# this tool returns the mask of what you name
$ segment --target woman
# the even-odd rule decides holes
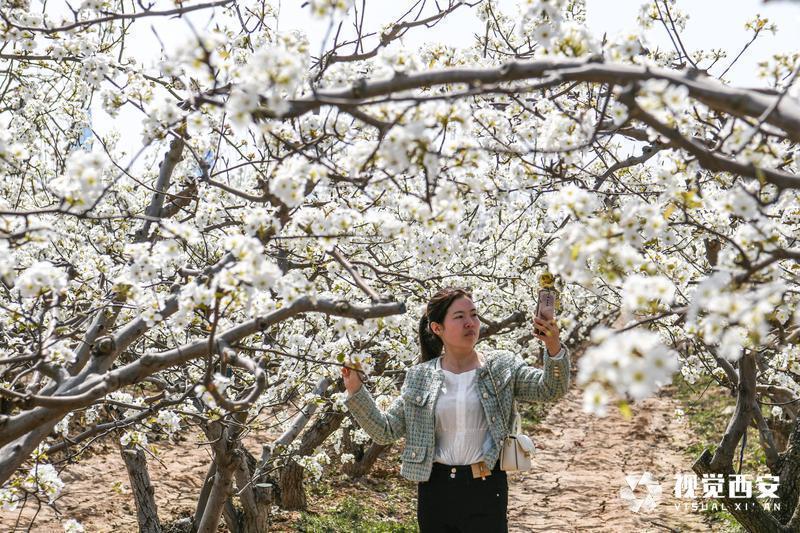
[[[512,408],[514,399],[533,401],[555,400],[568,390],[570,365],[568,352],[560,343],[556,322],[534,318],[534,335],[545,343],[544,370],[529,366],[518,356],[506,350],[476,351],[475,346],[479,338],[480,324],[471,294],[463,289],[447,288],[435,293],[419,323],[420,363],[408,369],[400,394],[384,413],[379,410],[361,380],[358,372],[343,367],[342,374],[348,394],[345,404],[359,424],[377,443],[387,444],[405,435],[406,444],[402,454],[401,475],[418,483],[417,519],[422,533],[446,531],[507,532],[507,479],[498,459],[507,428],[513,428]]]

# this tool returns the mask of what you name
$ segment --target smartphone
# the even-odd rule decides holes
[[[556,296],[554,291],[544,288],[543,288],[538,291],[536,314],[537,317],[546,320],[552,320],[554,317]],[[536,328],[535,327],[535,332],[541,335],[543,332]]]

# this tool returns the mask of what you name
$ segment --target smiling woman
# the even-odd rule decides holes
[[[552,401],[568,390],[570,364],[567,350],[561,345],[555,320],[534,319],[534,325],[541,333],[533,332],[547,347],[543,370],[527,366],[518,355],[504,350],[475,351],[480,337],[480,322],[477,309],[468,289],[444,288],[431,298],[419,323],[420,362],[408,370],[399,396],[385,412],[379,410],[356,372],[344,367],[342,373],[348,393],[345,403],[356,420],[377,443],[386,444],[405,436],[406,444],[402,456],[401,475],[418,483],[417,517],[421,531],[508,531],[507,512],[508,489],[507,478],[498,461],[501,445],[511,424],[506,414],[512,414],[513,400]],[[491,382],[494,375],[497,387]]]

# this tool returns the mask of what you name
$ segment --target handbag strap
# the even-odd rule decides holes
[[[490,362],[488,360],[486,363],[486,367],[495,392],[496,397],[501,409],[503,417],[503,424],[506,435],[510,435],[507,425],[507,419],[504,412],[502,402],[499,396],[497,387],[492,375]]]

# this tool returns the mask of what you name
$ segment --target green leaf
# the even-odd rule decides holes
[[[621,400],[618,405],[620,412],[626,420],[631,420],[633,415],[631,408],[627,401]]]

